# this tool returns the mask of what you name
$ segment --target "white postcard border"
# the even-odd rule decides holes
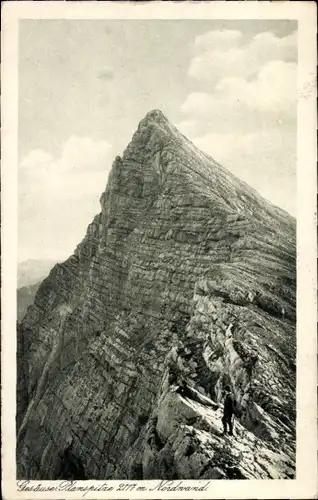
[[[202,3],[182,2],[157,2],[145,3],[119,2],[5,2],[2,6],[2,92],[4,96],[2,112],[3,139],[2,154],[2,380],[2,489],[5,499],[82,498],[168,498],[232,498],[236,499],[263,498],[315,498],[317,485],[316,366],[317,265],[316,260],[316,197],[317,189],[316,166],[316,115],[315,110],[316,82],[316,10],[314,2],[206,2]],[[18,106],[18,19],[63,19],[222,19],[294,19],[298,21],[299,50],[298,77],[298,93],[297,230],[297,450],[297,471],[295,480],[205,481],[182,481],[183,486],[208,485],[203,492],[157,490],[160,481],[76,481],[77,485],[97,487],[106,484],[114,487],[114,491],[70,491],[62,490],[53,492],[19,491],[15,479],[15,431],[16,335],[17,192]],[[58,486],[63,481],[30,481],[32,485]],[[134,490],[117,491],[117,487],[121,484],[139,484]],[[137,489],[145,486],[145,491]]]

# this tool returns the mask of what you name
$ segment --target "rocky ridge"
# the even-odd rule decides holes
[[[55,266],[39,288],[34,303],[18,326],[17,461],[19,478],[66,479],[69,462],[73,463],[79,477],[105,479],[290,478],[295,472],[295,386],[296,367],[295,306],[296,272],[295,221],[290,215],[272,205],[191,143],[158,111],[152,111],[143,119],[122,157],[115,158],[105,191],[101,197],[101,211],[90,224],[85,237],[68,260]],[[229,382],[241,409],[240,421],[235,421],[235,438],[221,437],[222,388]],[[185,379],[191,395],[181,395],[177,388]]]

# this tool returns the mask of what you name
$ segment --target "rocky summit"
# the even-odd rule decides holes
[[[85,237],[67,261],[56,265],[39,287],[33,303],[18,326],[17,443],[17,475],[19,479],[260,479],[293,478],[295,473],[296,366],[295,303],[296,277],[295,218],[271,204],[190,142],[158,111],[152,111],[143,119],[123,155],[115,158],[105,191],[100,198],[101,210],[88,227]],[[229,384],[237,402],[238,416],[234,421],[234,436],[222,435],[223,391]]]

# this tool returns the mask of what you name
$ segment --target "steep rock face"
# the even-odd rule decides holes
[[[22,320],[25,314],[28,307],[33,303],[35,295],[39,287],[40,283],[35,283],[37,284],[22,287],[17,289],[17,320],[20,321]]]
[[[265,201],[254,191],[196,148],[158,111],[153,111],[142,120],[123,156],[115,159],[105,192],[101,196],[101,211],[89,226],[85,237],[67,262],[56,265],[41,286],[18,331],[18,366],[17,461],[19,478],[54,479],[65,476],[65,460],[73,463],[74,477],[103,478],[286,478],[294,475],[295,427],[295,221],[289,215]],[[236,422],[236,435],[233,439],[221,437],[222,389],[228,383],[232,387],[240,408],[240,422]],[[183,380],[187,382],[190,393],[181,395],[177,388]]]

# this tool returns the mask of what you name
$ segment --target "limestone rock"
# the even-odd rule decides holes
[[[33,304],[18,327],[17,462],[18,478],[57,479],[65,474],[95,479],[198,478],[290,478],[295,474],[295,283],[296,273],[295,220],[282,210],[273,206],[192,144],[158,111],[152,111],[143,119],[122,157],[115,158],[105,191],[100,198],[101,210],[89,226],[86,235],[69,259],[55,266],[39,287]],[[239,406],[240,418],[235,424],[235,437],[221,437],[222,390],[227,383],[231,385]],[[189,391],[179,390],[184,382]]]

